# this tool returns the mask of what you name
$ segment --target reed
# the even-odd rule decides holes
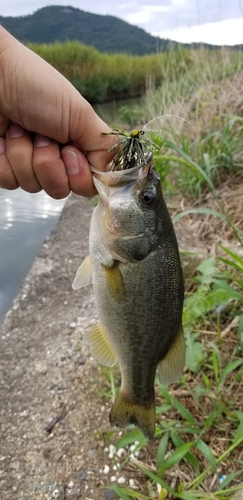
[[[53,66],[72,82],[75,87],[92,103],[96,103],[109,100],[131,97],[144,94],[145,90],[151,87],[157,89],[164,81],[169,82],[173,82],[180,78],[185,77],[190,69],[194,67],[196,58],[194,52],[183,48],[176,50],[171,50],[164,53],[157,53],[150,55],[138,56],[134,56],[126,54],[111,54],[101,53],[93,47],[86,46],[77,41],[68,41],[63,43],[57,42],[47,45],[27,44],[30,48]]]

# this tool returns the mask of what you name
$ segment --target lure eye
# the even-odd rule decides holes
[[[156,197],[156,193],[152,190],[146,190],[148,191],[144,191],[141,196],[141,200],[143,204],[143,205],[150,206],[152,204]]]

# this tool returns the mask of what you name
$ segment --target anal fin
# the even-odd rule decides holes
[[[92,355],[100,363],[108,366],[112,366],[116,364],[117,360],[116,355],[109,343],[103,328],[101,324],[97,324],[87,332],[84,336],[84,343],[90,346],[90,351]]]
[[[158,367],[159,380],[161,384],[166,385],[177,381],[181,375],[183,371],[185,365],[185,361],[186,351],[184,337],[182,327],[178,333],[174,341],[165,357],[159,364]]]

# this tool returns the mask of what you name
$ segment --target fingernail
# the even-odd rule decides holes
[[[34,140],[34,145],[37,147],[43,147],[47,146],[51,144],[51,139],[45,136],[39,135],[41,134],[36,134]]]
[[[0,138],[0,154],[4,153],[5,151],[5,140],[2,138]]]
[[[64,153],[64,161],[66,169],[66,172],[71,175],[75,175],[79,173],[80,169],[79,165],[79,161],[77,153],[72,150],[67,149],[63,149],[62,152],[62,157]]]
[[[25,131],[24,130],[21,126],[15,124],[11,124],[9,128],[9,134],[11,138],[16,138],[24,136]]]

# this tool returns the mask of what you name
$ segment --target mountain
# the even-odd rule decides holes
[[[204,43],[199,43],[185,44],[153,36],[142,29],[113,16],[107,15],[100,15],[87,12],[71,6],[49,6],[40,9],[30,15],[15,17],[6,17],[0,16],[0,24],[19,40],[23,42],[31,42],[39,44],[45,44],[52,43],[56,41],[77,40],[86,45],[93,46],[101,52],[114,53],[124,53],[136,55],[142,55],[154,53],[158,51],[164,51],[169,48],[177,48],[180,46],[187,48],[197,49],[201,47],[213,50],[221,48],[219,46],[211,45]],[[236,45],[230,48],[238,50],[243,50],[243,45]]]
[[[86,45],[94,46],[101,52],[117,53],[120,52],[137,55],[141,55],[153,53],[159,50],[164,50],[170,42],[166,40],[162,40],[149,34],[142,29],[132,25],[114,16],[93,14],[70,6],[49,6],[40,9],[30,15],[15,17],[6,17],[0,16],[0,24],[19,40],[23,42],[32,42],[40,44],[47,43],[51,43],[57,41],[78,40]]]

